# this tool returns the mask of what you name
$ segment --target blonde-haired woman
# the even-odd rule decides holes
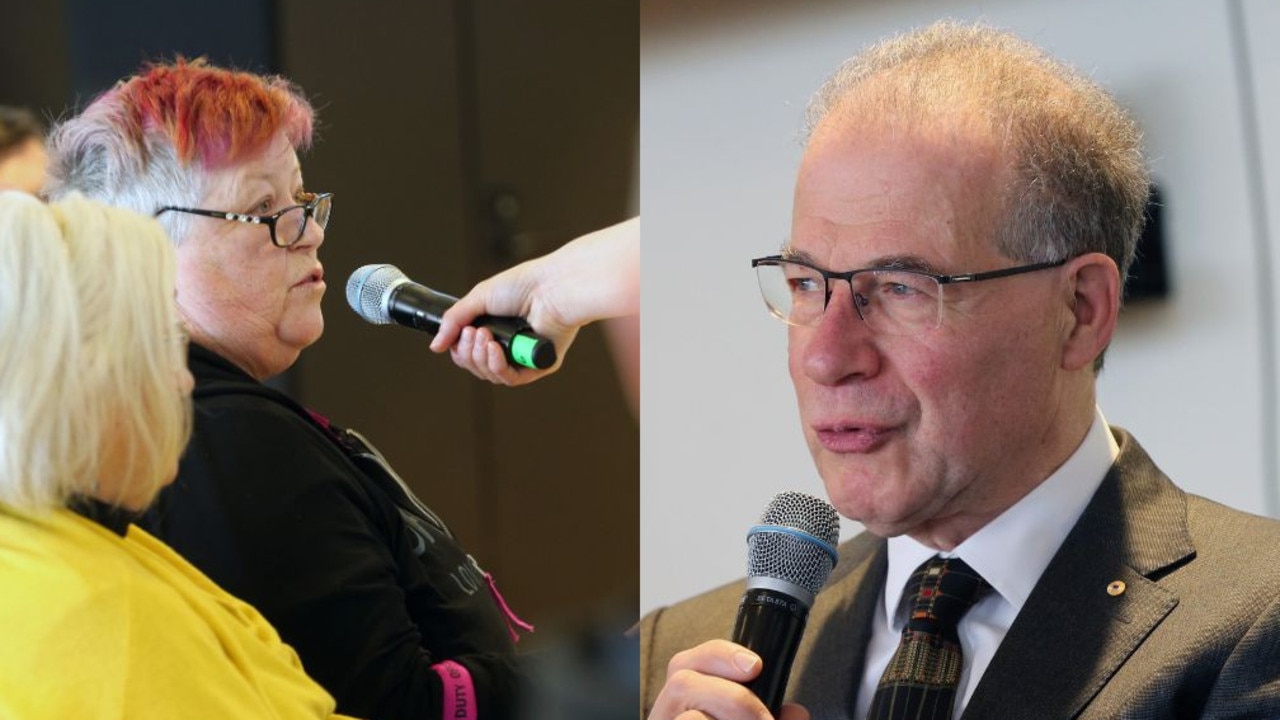
[[[225,593],[164,545],[129,522],[173,477],[189,434],[191,377],[185,366],[185,342],[173,303],[175,270],[172,245],[155,220],[76,197],[49,206],[18,192],[0,192],[0,636],[0,718],[332,717],[334,701],[304,673],[294,653],[252,608]]]

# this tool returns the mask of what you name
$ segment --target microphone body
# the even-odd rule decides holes
[[[376,324],[397,324],[433,334],[439,331],[443,314],[457,302],[456,298],[411,281],[395,266],[383,264],[362,266],[350,276],[347,286],[347,299],[353,310],[367,321]],[[487,328],[503,348],[509,363],[537,369],[549,368],[556,362],[556,351],[553,343],[535,333],[523,318],[484,315],[476,318],[471,326]]]
[[[770,710],[776,717],[786,688],[790,672],[807,619],[809,609],[785,593],[761,588],[747,589],[740,605],[732,640],[756,653],[764,660],[761,675],[745,684]]]
[[[814,598],[827,580],[835,564],[839,525],[835,510],[823,500],[798,492],[778,494],[766,509],[760,523],[748,532],[748,585],[738,610],[732,640],[762,657],[762,672],[746,685],[769,709],[774,716],[778,715],[790,673]]]

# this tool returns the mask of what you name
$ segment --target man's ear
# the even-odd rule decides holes
[[[1064,337],[1062,364],[1064,370],[1077,370],[1093,366],[1095,360],[1108,346],[1116,325],[1120,304],[1121,282],[1118,268],[1113,259],[1103,253],[1089,253],[1070,260],[1066,267],[1071,316]]]

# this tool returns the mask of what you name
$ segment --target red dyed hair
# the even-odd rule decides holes
[[[310,147],[313,130],[313,109],[297,87],[285,78],[224,69],[211,65],[203,58],[188,60],[179,57],[171,64],[150,64],[139,74],[122,82],[97,100],[125,108],[128,131],[140,147],[143,134],[157,131],[170,139],[182,164],[189,165],[193,160],[206,169],[215,169],[236,163],[261,151],[282,129],[296,150]]]

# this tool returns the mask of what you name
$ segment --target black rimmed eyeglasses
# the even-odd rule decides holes
[[[1063,266],[1068,259],[1024,265],[979,273],[940,275],[914,269],[885,267],[836,272],[817,267],[803,260],[778,256],[769,256],[752,260],[766,305],[773,316],[791,325],[814,326],[819,324],[831,298],[833,280],[849,282],[854,307],[861,319],[876,332],[892,335],[913,335],[939,326],[943,315],[945,286],[989,280]]]
[[[297,199],[303,203],[285,208],[271,215],[264,216],[203,209],[166,206],[157,210],[153,215],[158,216],[166,212],[180,212],[246,223],[266,225],[269,229],[271,241],[275,246],[282,248],[292,247],[302,239],[308,219],[313,218],[322,230],[327,228],[331,213],[333,193],[301,193]]]

